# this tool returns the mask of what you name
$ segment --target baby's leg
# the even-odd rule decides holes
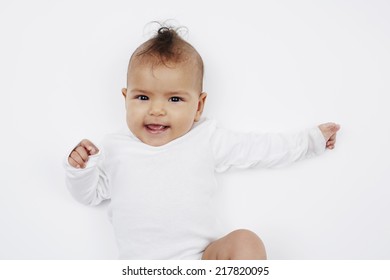
[[[263,243],[259,237],[254,233],[248,230],[240,229],[230,233],[224,237],[213,242],[207,247],[203,254],[202,259],[207,260],[261,260],[266,260],[266,252]]]

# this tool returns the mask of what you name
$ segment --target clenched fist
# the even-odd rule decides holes
[[[330,149],[334,149],[334,148],[336,141],[336,135],[340,128],[340,125],[333,123],[325,123],[318,126],[322,133],[326,141],[326,148]]]
[[[76,168],[85,168],[89,158],[89,156],[97,154],[99,150],[92,142],[87,139],[84,139],[73,149],[68,158],[68,161],[70,165]]]

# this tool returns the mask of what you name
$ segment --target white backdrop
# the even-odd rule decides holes
[[[0,259],[115,259],[117,251],[111,226],[106,215],[107,203],[97,207],[86,207],[75,202],[65,188],[62,163],[70,148],[83,138],[88,138],[98,143],[105,133],[114,131],[125,123],[124,101],[120,91],[125,85],[128,59],[135,48],[150,37],[145,27],[149,21],[172,19],[189,30],[186,38],[199,50],[205,62],[205,90],[209,93],[205,115],[218,120],[221,125],[239,131],[287,131],[304,128],[334,120],[342,125],[336,149],[316,158],[282,169],[232,172],[217,176],[221,186],[215,199],[225,232],[240,228],[252,229],[263,239],[270,259],[390,259],[390,125],[389,101],[390,87],[390,5],[388,1],[302,1],[168,1],[7,1],[1,0],[0,7],[0,107],[1,134],[0,181]]]

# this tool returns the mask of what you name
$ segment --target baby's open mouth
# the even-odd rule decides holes
[[[170,127],[168,126],[163,125],[159,124],[148,124],[144,126],[146,127],[145,128],[151,133],[156,134],[161,133],[165,131]]]

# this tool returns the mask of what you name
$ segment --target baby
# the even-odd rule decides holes
[[[336,141],[336,134],[340,126],[330,122],[295,134],[271,134],[237,133],[218,127],[215,121],[201,118],[207,95],[202,89],[203,73],[203,60],[194,47],[180,37],[174,28],[161,27],[155,36],[142,44],[135,50],[129,62],[126,88],[121,90],[125,99],[127,127],[124,131],[108,135],[99,148],[88,140],[82,140],[69,155],[65,166],[67,187],[75,199],[86,205],[96,205],[109,198],[109,216],[114,229],[121,259],[266,259],[266,251],[260,238],[254,233],[245,229],[236,230],[222,237],[216,226],[212,200],[216,185],[215,172],[223,172],[231,168],[274,167],[286,165],[299,160],[323,153],[326,148],[333,149]]]

